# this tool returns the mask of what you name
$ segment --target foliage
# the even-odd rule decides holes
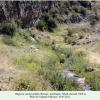
[[[64,4],[68,9],[70,6],[70,2],[69,1],[65,1]]]
[[[42,31],[44,31],[46,29],[46,25],[44,21],[42,20],[40,20],[36,26],[36,28]]]
[[[2,38],[2,40],[4,43],[5,44],[12,46],[17,46],[18,45],[16,41],[11,37],[10,36],[6,36]]]
[[[84,37],[84,35],[83,34],[79,34],[79,39],[83,39]]]
[[[80,13],[84,15],[86,15],[86,10],[83,6],[79,6],[75,5],[76,6],[72,6],[72,8],[76,13]]]
[[[32,70],[37,67],[36,66],[36,65],[33,61],[32,63],[28,63],[28,67],[31,71]]]
[[[80,13],[84,15],[86,15],[86,9],[84,7],[80,7]]]
[[[92,90],[97,91],[99,91],[100,89],[100,79],[95,75],[92,77],[90,77],[90,85],[92,88]]]
[[[72,68],[71,66],[71,68],[75,70],[76,73],[81,73],[82,71],[83,69],[83,72],[85,68],[89,66],[88,60],[87,62],[84,58],[86,55],[83,51],[78,51],[77,53],[74,49],[70,48],[62,48],[58,47],[60,48],[56,48],[56,52],[59,53],[66,55],[67,62],[68,61],[72,62],[71,63]],[[67,65],[67,67],[68,67],[68,66]]]
[[[0,24],[0,33],[3,34],[10,36],[14,36],[15,34],[15,26],[12,24],[3,22],[3,23]]]
[[[55,20],[52,16],[47,13],[44,13],[41,17],[39,23],[36,25],[37,29],[41,30],[42,31],[47,30],[51,32],[53,31],[53,29],[57,27],[57,24]]]
[[[68,36],[72,37],[74,32],[74,30],[69,28],[67,29],[68,33]]]
[[[79,13],[80,9],[80,6],[74,5],[76,6],[72,6],[72,8],[75,12]]]
[[[64,38],[64,42],[70,44],[74,41],[74,37],[71,37],[67,35],[65,35]]]
[[[15,19],[15,23],[16,23],[18,27],[21,27],[22,23],[21,19]]]
[[[54,8],[50,10],[50,15],[54,18],[56,18],[58,13],[59,13],[59,10],[56,8]]]
[[[97,24],[97,20],[96,19],[92,19],[90,22],[91,26],[93,26]]]

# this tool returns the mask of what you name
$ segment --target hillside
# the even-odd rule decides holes
[[[100,5],[99,1],[95,1],[90,2],[86,1],[26,1],[0,1],[0,91],[11,91],[15,90],[22,91],[61,91],[100,91],[100,49],[99,47],[100,43],[99,35],[100,37]]]

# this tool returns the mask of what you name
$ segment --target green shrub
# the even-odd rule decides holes
[[[66,43],[69,37],[66,35],[64,37],[64,43]]]
[[[63,77],[59,72],[60,71],[52,71],[50,75],[49,74],[49,78],[51,85],[52,85],[54,90],[61,91],[65,91],[68,90],[66,91],[71,90],[80,90],[79,86],[72,82],[71,80],[64,78]],[[73,84],[74,84],[74,85],[73,86]],[[71,87],[71,88],[70,89],[70,87]]]
[[[80,13],[84,15],[86,15],[86,9],[84,7],[80,7]]]
[[[42,20],[40,20],[36,26],[36,28],[42,31],[44,31],[46,27],[46,25],[44,21]]]
[[[69,1],[65,1],[64,4],[68,9],[70,6],[70,2]]]
[[[80,6],[74,5],[76,6],[72,6],[72,9],[76,12],[78,13],[80,10]]]
[[[60,54],[64,54],[66,57],[67,58],[71,57],[73,54],[73,49],[71,48],[64,48],[59,47],[55,49],[57,50],[55,51],[59,54],[60,52]]]
[[[15,23],[16,23],[18,27],[21,27],[22,23],[21,19],[15,19]]]
[[[65,61],[65,57],[64,56],[60,56],[59,59],[60,59],[60,63],[64,63]]]
[[[49,18],[48,23],[48,30],[52,32],[54,28],[58,27],[57,26],[55,19],[51,18]]]
[[[46,30],[52,32],[54,28],[55,29],[57,26],[57,24],[55,20],[52,16],[47,13],[44,13],[41,17],[39,22],[36,27],[38,27],[36,28],[42,31]]]
[[[50,12],[50,15],[54,18],[56,18],[58,13],[59,13],[59,10],[57,8],[53,8]]]
[[[69,10],[67,8],[65,11],[66,16],[67,15],[69,14]]]
[[[61,15],[65,14],[66,8],[66,6],[64,6],[60,8],[60,13]]]
[[[100,91],[100,80],[95,74],[93,78],[92,76],[90,79],[90,86],[91,86],[93,91]]]
[[[6,22],[0,24],[0,33],[3,34],[10,36],[14,36],[15,34],[15,26],[9,23],[4,23]]]
[[[69,29],[68,27],[67,32],[68,30],[68,36],[72,37],[74,32],[74,30],[73,29]]]
[[[66,36],[64,36],[64,42],[70,44],[74,41],[74,37]]]
[[[5,44],[12,46],[17,46],[18,45],[16,41],[11,37],[9,36],[4,36],[6,37],[2,38],[2,40],[4,43]]]
[[[31,37],[35,38],[37,36],[33,33],[31,32],[29,33]]]
[[[83,34],[79,34],[79,39],[83,39],[84,37],[84,35]]]
[[[23,35],[24,39],[29,40],[29,34],[28,33],[24,33]]]
[[[50,83],[53,89],[54,90],[58,91],[62,91],[75,90],[80,90],[80,87],[74,83],[70,80],[66,78],[63,77],[59,71],[54,68],[52,69],[48,68],[50,69],[46,68],[45,69],[43,68],[39,70],[39,74],[44,76],[45,80],[48,80]]]
[[[92,19],[90,22],[91,26],[93,26],[97,24],[97,20],[96,19]]]

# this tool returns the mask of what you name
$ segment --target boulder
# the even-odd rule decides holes
[[[72,41],[72,45],[76,45],[78,43],[74,41],[73,43]]]
[[[32,37],[30,37],[30,41],[35,42],[36,44],[36,40]]]
[[[30,49],[37,49],[37,47],[33,45],[32,46],[31,44]]]
[[[96,19],[98,22],[100,19],[100,17],[97,15],[93,14],[89,14],[88,16],[87,14],[87,20],[90,21],[93,19]]]
[[[39,50],[36,46],[32,45],[31,44],[30,49],[34,49],[32,50],[37,51]]]
[[[89,68],[85,68],[85,72],[90,72],[94,71],[94,68],[90,67]]]

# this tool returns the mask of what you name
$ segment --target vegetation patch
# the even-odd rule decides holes
[[[15,34],[15,26],[13,24],[9,23],[6,23],[4,22],[0,24],[0,34],[2,34],[10,36],[14,36]]]

